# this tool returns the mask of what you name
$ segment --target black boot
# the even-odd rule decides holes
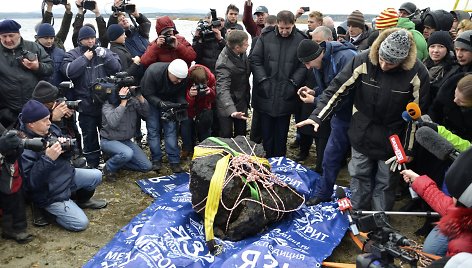
[[[78,206],[83,209],[87,208],[94,209],[99,209],[104,208],[107,206],[107,202],[105,200],[95,199],[91,199],[94,194],[95,190],[89,191],[84,189],[80,189],[76,191],[76,196],[77,200],[76,201]]]
[[[48,225],[49,223],[45,215],[44,210],[31,203],[32,215],[33,221],[33,225],[38,227],[42,227]]]
[[[3,215],[2,218],[2,232],[1,237],[5,239],[9,239],[14,240],[18,243],[22,244],[27,243],[33,240],[33,236],[30,234],[26,232],[26,227],[19,229],[12,227],[14,226],[13,221],[14,223],[13,217],[10,213],[9,215]]]

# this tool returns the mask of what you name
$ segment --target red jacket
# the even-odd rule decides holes
[[[213,103],[216,97],[216,80],[214,75],[205,65],[196,64],[189,69],[189,75],[195,67],[200,66],[204,68],[208,79],[207,85],[210,89],[210,93],[204,96],[199,96],[193,97],[189,95],[190,89],[192,85],[190,82],[186,90],[186,99],[188,103],[188,117],[193,118],[199,113],[203,110],[211,110]]]
[[[196,59],[196,53],[189,42],[182,36],[178,35],[178,31],[175,30],[175,25],[171,19],[167,16],[157,18],[156,25],[156,31],[159,36],[164,29],[173,28],[174,30],[174,34],[177,39],[178,44],[176,48],[167,47],[167,46],[158,47],[156,43],[157,39],[151,42],[148,46],[145,52],[141,57],[141,64],[147,67],[153,63],[158,62],[170,62],[173,60],[178,58],[183,60],[190,66],[192,61]]]
[[[437,186],[434,181],[425,175],[417,178],[412,184],[412,188],[437,212],[442,216],[438,224],[440,231],[450,239],[448,246],[447,256],[451,256],[461,252],[467,252],[472,253],[472,208],[455,207],[452,198],[443,193]]]
[[[21,187],[22,183],[22,178],[19,171],[18,161],[15,161],[13,165],[14,173],[13,171],[13,176],[10,176],[9,173],[8,169],[12,168],[11,167],[11,164],[3,163],[1,165],[0,174],[1,178],[0,183],[1,192],[5,194],[10,194],[18,192],[18,191]],[[2,173],[5,172],[5,174]]]

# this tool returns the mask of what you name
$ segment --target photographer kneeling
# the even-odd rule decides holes
[[[472,148],[462,153],[453,163],[448,170],[445,176],[445,183],[451,196],[448,196],[440,190],[434,181],[426,175],[421,176],[411,170],[400,171],[404,179],[407,183],[411,183],[411,187],[437,212],[442,216],[436,227],[429,234],[425,240],[423,248],[424,252],[441,256],[452,256],[460,252],[468,252],[472,254],[472,169],[469,168],[472,163]]]
[[[81,231],[86,229],[89,221],[82,208],[100,209],[106,207],[107,202],[103,200],[95,200],[91,199],[95,191],[96,186],[101,183],[102,175],[98,169],[86,169],[74,168],[70,162],[74,140],[64,138],[59,127],[50,123],[50,112],[43,104],[35,100],[30,100],[24,105],[20,115],[20,128],[29,138],[40,137],[49,143],[44,151],[36,152],[29,149],[24,149],[21,159],[21,165],[26,188],[33,203],[39,207],[44,209],[55,216],[58,224],[71,231]],[[74,191],[76,196],[76,202],[71,200],[71,195]]]
[[[142,172],[146,172],[151,170],[152,164],[148,159],[146,155],[140,147],[131,140],[136,132],[138,114],[146,118],[149,113],[149,104],[140,93],[133,92],[127,87],[122,87],[119,92],[115,92],[102,107],[102,128],[100,132],[101,138],[101,147],[103,152],[107,153],[110,157],[106,162],[104,169],[104,174],[106,179],[112,182],[116,182],[116,173],[120,168],[125,167],[129,169]]]

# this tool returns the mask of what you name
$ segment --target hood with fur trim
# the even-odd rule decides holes
[[[403,30],[400,28],[389,28],[382,31],[372,45],[369,54],[369,58],[372,64],[376,66],[379,64],[379,49],[382,42],[392,33],[399,30]],[[413,38],[412,34],[407,30],[410,41],[410,49],[407,58],[401,63],[400,67],[404,70],[411,70],[415,64],[417,55],[417,49],[415,44]]]

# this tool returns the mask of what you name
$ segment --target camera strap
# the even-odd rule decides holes
[[[128,13],[128,15],[131,21],[134,26],[134,27],[138,28],[138,26],[135,20],[131,15],[131,14]]]

